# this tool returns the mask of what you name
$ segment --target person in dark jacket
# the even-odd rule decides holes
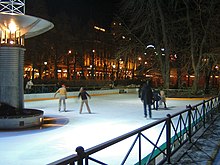
[[[84,103],[86,104],[87,109],[89,113],[91,113],[90,106],[89,108],[87,96],[88,97],[91,99],[91,96],[86,92],[87,91],[83,89],[85,88],[81,87],[80,90],[79,95],[78,93],[78,98],[81,98],[82,102],[81,101],[80,112],[81,115]]]
[[[153,105],[154,109],[158,110],[159,106],[159,102],[161,99],[161,95],[160,97],[159,90],[158,92],[155,88],[153,91]]]
[[[141,90],[141,101],[143,102],[144,110],[144,114],[146,118],[147,116],[147,105],[148,107],[149,116],[150,118],[152,117],[151,108],[152,103],[153,99],[153,93],[150,85],[148,81],[147,83],[144,84]]]

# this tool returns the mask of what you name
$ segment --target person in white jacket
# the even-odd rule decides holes
[[[26,84],[25,88],[28,94],[29,93],[30,93],[33,85],[34,85],[31,79],[26,83]]]
[[[61,104],[63,101],[63,106],[65,113],[66,111],[66,105],[67,93],[65,85],[63,84],[61,88],[60,88],[55,92],[54,97],[54,99],[59,92],[59,111],[61,111]]]

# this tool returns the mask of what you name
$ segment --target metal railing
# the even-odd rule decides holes
[[[105,160],[99,156],[100,152],[109,148],[129,140],[130,148],[124,153],[119,153],[120,149],[118,146],[117,151],[117,155],[122,155],[120,159],[118,164],[128,164],[129,157],[132,157],[129,162],[129,164],[141,165],[146,164],[162,164],[166,162],[171,164],[171,156],[179,149],[188,141],[190,142],[194,134],[203,127],[209,122],[213,120],[214,116],[218,113],[220,106],[220,96],[217,96],[202,102],[193,106],[189,106],[189,107],[182,111],[172,115],[168,114],[166,117],[154,122],[140,128],[118,137],[93,147],[85,150],[82,146],[77,147],[76,150],[77,154],[69,156],[49,164],[52,165],[84,165],[82,164],[89,165],[90,163],[94,163],[103,165],[112,164],[112,163],[107,162],[111,156],[112,152],[108,152],[108,160]]]
[[[37,84],[33,85],[31,89],[25,89],[24,92],[26,94],[44,93],[51,93],[56,92],[56,91],[59,87],[55,84]],[[109,85],[101,84],[102,83],[98,84],[99,83],[95,84],[80,84],[80,81],[78,85],[71,86],[67,86],[67,90],[70,91],[79,91],[80,87],[82,86],[88,90],[94,90],[107,89],[111,89],[111,87]]]

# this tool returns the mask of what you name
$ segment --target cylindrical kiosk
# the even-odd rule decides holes
[[[0,2],[0,129],[16,129],[32,127],[41,125],[43,122],[43,111],[34,109],[24,109],[24,86],[23,82],[24,70],[24,52],[25,54],[24,40],[41,34],[53,28],[54,25],[50,22],[46,20],[36,17],[25,15],[25,0],[5,0]]]
[[[0,84],[0,102],[6,103],[10,105],[19,109],[23,109],[24,108],[23,103],[24,105],[23,97],[24,99],[23,90],[23,77],[24,57],[24,53],[25,49],[20,47],[13,47],[4,46],[0,47],[0,73],[1,77]]]

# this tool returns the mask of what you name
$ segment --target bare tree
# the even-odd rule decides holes
[[[159,64],[162,77],[164,81],[164,87],[169,88],[170,66],[170,62],[173,55],[177,54],[177,61],[179,65],[175,67],[181,67],[185,68],[185,72],[191,71],[191,68],[195,77],[193,85],[193,91],[195,94],[198,90],[198,82],[200,77],[202,62],[204,54],[211,53],[214,47],[219,47],[217,40],[219,32],[218,21],[220,15],[219,10],[219,0],[204,1],[206,0],[183,0],[177,1],[169,0],[165,1],[161,0],[139,0],[135,1],[129,0],[122,1],[121,16],[127,26],[127,31],[134,36],[137,42],[133,47],[141,45],[146,47],[149,44],[154,44],[157,54],[156,58]],[[180,56],[186,56],[187,58],[180,58]],[[182,74],[180,68],[178,74]],[[183,67],[187,62],[188,66]],[[163,47],[164,52],[160,52]],[[213,29],[215,30],[215,34],[213,34]],[[191,59],[189,60],[187,56]]]
[[[213,39],[210,35],[210,31],[211,27],[218,31],[220,31],[213,27],[213,25],[216,25],[216,22],[214,22],[214,19],[216,19],[217,13],[219,14],[217,6],[219,2],[214,0],[206,1],[199,1],[193,0],[195,1],[184,0],[184,3],[186,7],[186,13],[187,23],[189,31],[190,49],[190,54],[192,63],[192,67],[194,72],[195,77],[193,85],[193,92],[197,94],[198,88],[198,83],[202,66],[202,63],[207,52],[211,50],[207,48],[212,46],[209,42]],[[210,61],[211,63],[211,58]]]

